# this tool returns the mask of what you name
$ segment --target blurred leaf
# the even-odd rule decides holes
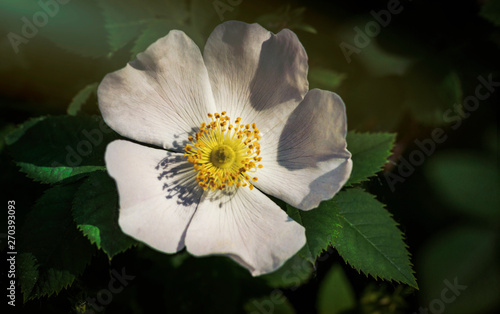
[[[387,162],[387,158],[391,155],[391,151],[393,147],[396,136],[394,133],[359,133],[355,131],[350,131],[347,135],[347,149],[352,153],[353,167],[351,175],[346,185],[352,185],[364,181],[373,176],[382,169],[382,168]]]
[[[94,83],[86,86],[76,94],[74,98],[72,100],[67,109],[67,114],[72,116],[76,116],[81,109],[84,104],[85,104],[92,94],[96,95],[97,91],[98,83]]]
[[[4,125],[0,130],[0,153],[2,152],[6,145],[6,141],[5,137],[15,129],[15,126],[12,124],[6,124],[8,125]]]
[[[493,170],[498,168],[495,160],[484,155],[461,152],[456,152],[442,153],[435,156],[430,160],[426,167],[426,172],[430,184],[441,199],[451,206],[470,216],[480,217],[494,221],[500,217],[500,201],[498,195],[498,191],[500,191],[500,179],[498,171]]]
[[[500,26],[500,0],[487,0],[482,6],[479,13],[480,16],[496,25],[496,26]]]
[[[53,17],[48,16],[48,21],[44,27],[39,29],[40,34],[52,41],[58,46],[71,52],[80,55],[88,57],[101,57],[106,56],[109,52],[109,47],[106,41],[104,22],[96,0],[89,1],[72,1],[65,4],[58,4],[57,0],[51,3],[56,4],[51,7]],[[39,11],[43,12],[40,6]]]
[[[404,103],[405,99],[405,84],[401,77],[392,76],[386,77],[372,77],[368,75],[356,75],[356,73],[349,73],[349,77],[341,84],[341,95],[347,106],[349,128],[359,130],[382,131],[399,130],[400,121],[405,113]]]
[[[136,241],[123,233],[118,224],[118,195],[115,186],[114,180],[107,175],[104,171],[95,171],[81,185],[75,195],[73,202],[73,215],[77,226],[90,241],[105,252],[110,259],[117,254],[126,250],[135,244]]]
[[[346,311],[354,309],[356,305],[356,301],[354,291],[350,283],[341,266],[337,264],[334,264],[321,282],[318,292],[317,308],[319,314],[339,314]]]
[[[292,10],[290,5],[286,5],[281,7],[273,13],[269,13],[261,15],[256,18],[256,22],[263,26],[263,27],[272,31],[276,33],[280,31],[285,28],[292,30],[300,30],[315,34],[317,33],[316,29],[310,25],[303,22],[303,16],[306,9],[305,7],[299,7]]]
[[[26,302],[31,294],[32,291],[39,278],[38,265],[37,261],[35,257],[32,253],[21,253],[18,257],[18,265],[19,283],[21,286],[21,290],[23,294],[23,301]]]
[[[109,37],[109,43],[113,52],[117,51],[140,36],[131,52],[135,54],[144,50],[150,44],[159,38],[164,36],[172,29],[183,29],[186,25],[189,14],[186,1],[178,0],[161,1],[119,0],[111,0],[109,1],[99,0],[105,19],[105,24]]]
[[[262,313],[285,314],[292,314],[296,313],[295,310],[286,297],[282,291],[277,290],[271,292],[270,296],[256,299],[251,299],[244,305],[245,313],[249,314]]]
[[[365,47],[359,55],[359,60],[361,64],[363,64],[370,74],[376,77],[381,77],[391,75],[396,75],[400,76],[404,75],[411,64],[412,60],[408,58],[390,53],[381,48],[381,47],[375,40]]]
[[[475,313],[493,313],[500,302],[500,273],[498,247],[498,234],[483,227],[463,227],[453,228],[435,235],[431,240],[420,249],[418,262],[419,268],[421,291],[421,303],[427,307],[436,300],[440,300],[446,305],[446,312],[458,314]]]
[[[461,81],[457,74],[441,64],[439,64],[439,60],[426,61],[424,62],[418,62],[413,65],[408,74],[407,92],[406,105],[410,108],[416,119],[423,123],[430,125],[440,125],[445,123],[445,112],[453,107],[453,105],[462,103],[462,92]]]
[[[173,24],[167,20],[157,20],[153,21],[146,26],[137,39],[134,43],[134,45],[131,50],[132,56],[133,59],[138,53],[142,52],[147,49],[150,45],[160,38],[166,36],[171,29],[175,28],[175,24]]]
[[[342,73],[338,73],[338,72],[323,68],[310,68],[308,74],[308,78],[310,85],[310,89],[317,88],[332,91],[337,90],[346,77],[346,74]]]
[[[101,117],[80,116],[76,117],[68,116],[48,116],[29,120],[20,126],[6,137],[6,141],[9,146],[9,150],[13,158],[27,176],[37,181],[45,183],[54,183],[75,175],[105,169],[104,154],[107,143],[119,136],[106,126]]]
[[[215,27],[221,22],[214,7],[214,1],[198,0],[190,0],[190,21],[194,30],[200,35],[203,42],[199,42],[194,39],[201,49],[204,47],[204,42],[209,36]]]
[[[404,283],[417,288],[417,284],[412,271],[408,253],[401,231],[397,228],[397,224],[391,217],[390,213],[384,209],[384,205],[376,200],[374,196],[360,189],[349,189],[337,194],[332,201],[324,202],[330,205],[334,214],[336,232],[334,234],[333,245],[346,262],[359,271],[374,277]],[[314,213],[315,209],[309,212]]]
[[[72,284],[76,277],[82,273],[92,257],[92,248],[88,242],[77,229],[73,221],[71,213],[71,202],[78,188],[78,184],[74,183],[69,185],[59,185],[48,189],[38,201],[27,217],[20,234],[19,245],[20,252],[30,254],[34,257],[25,256],[29,260],[24,260],[23,264],[29,273],[36,275],[37,270],[39,275],[35,283],[33,284],[34,277],[22,277],[21,286],[24,291],[31,292],[23,296],[25,300],[48,296],[58,292]],[[35,263],[38,262],[38,270]]]
[[[286,288],[297,287],[309,280],[313,272],[313,268],[310,262],[299,255],[295,255],[286,262],[282,267],[275,271],[269,274],[263,275],[258,277],[266,281],[269,286],[275,288]]]

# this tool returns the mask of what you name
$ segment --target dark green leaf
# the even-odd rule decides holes
[[[135,53],[142,51],[141,47],[147,42],[150,44],[155,40],[166,35],[170,29],[183,29],[189,16],[186,5],[186,1],[179,0],[165,1],[113,0],[109,1],[100,0],[100,6],[102,7],[105,20],[105,24],[109,37],[109,42],[113,52],[120,49],[140,36],[145,38],[139,38],[133,49]],[[165,27],[161,28],[162,24]]]
[[[30,120],[19,127],[6,137],[6,141],[9,146],[9,150],[13,158],[27,176],[35,180],[45,183],[54,183],[69,177],[102,169],[105,167],[104,154],[107,144],[119,136],[107,126],[100,117],[80,116],[76,117],[68,116],[59,116],[55,117],[49,116]]]
[[[97,92],[98,83],[94,83],[86,86],[75,95],[70,104],[68,107],[67,111],[68,115],[74,116],[78,114],[82,107],[87,101],[93,93],[95,95]]]
[[[421,288],[421,304],[430,304],[435,300],[445,301],[453,299],[453,302],[446,302],[446,312],[459,314],[476,313],[493,313],[498,308],[500,291],[500,268],[498,262],[498,232],[481,227],[461,227],[457,226],[437,234],[421,248],[419,262],[418,260]]]
[[[319,314],[339,314],[352,309],[356,306],[356,301],[354,291],[350,283],[341,266],[335,263],[321,282],[318,292],[317,308]]]
[[[30,253],[21,253],[18,258],[18,266],[19,282],[23,296],[23,301],[26,302],[31,294],[32,291],[39,278],[38,265],[36,258]]]
[[[404,283],[416,288],[417,284],[412,271],[408,252],[401,232],[389,213],[384,209],[384,205],[377,201],[374,196],[360,189],[349,189],[343,192],[338,193],[330,203],[336,222],[333,242],[334,246],[347,263],[358,270],[375,278],[379,277],[386,280],[392,280]]]
[[[245,313],[249,314],[262,313],[285,314],[292,314],[296,313],[295,310],[286,297],[282,291],[278,290],[274,290],[268,297],[259,298],[250,300],[244,305]]]
[[[489,0],[484,3],[481,8],[479,14],[482,17],[496,25],[496,26],[500,26],[500,1],[498,0]]]
[[[428,125],[441,125],[445,123],[446,112],[452,110],[453,106],[462,103],[462,93],[461,80],[455,72],[440,64],[440,60],[425,60],[414,64],[409,71],[408,75],[406,103],[417,120]]]
[[[160,38],[166,36],[171,29],[175,28],[175,24],[168,20],[155,20],[146,25],[144,29],[139,36],[135,42],[133,47],[131,50],[133,58],[139,53],[145,50],[153,43]]]
[[[298,255],[296,255],[291,258],[280,268],[276,271],[272,273],[265,275],[259,277],[265,280],[268,285],[274,288],[285,288],[296,287],[306,282],[311,276],[313,272],[313,268],[311,262]]]
[[[341,84],[346,77],[346,74],[323,68],[311,68],[308,73],[308,77],[311,89],[313,88],[317,88],[332,91],[336,90]]]
[[[65,4],[55,2],[55,6],[52,7],[53,17],[49,17],[50,21],[40,30],[40,34],[53,42],[58,46],[75,54],[87,57],[105,57],[109,52],[109,47],[106,41],[106,38],[103,19],[96,1],[72,1]],[[39,12],[43,12],[39,6],[38,8]]]
[[[74,219],[78,227],[89,240],[106,253],[110,259],[117,254],[126,250],[137,242],[123,233],[118,224],[118,195],[116,189],[114,180],[107,175],[104,171],[98,171],[91,174],[78,189],[73,202],[73,211]]]
[[[483,155],[458,152],[449,152],[434,156],[426,167],[426,173],[429,179],[430,184],[442,200],[458,210],[471,216],[482,217],[486,219],[490,219],[497,220],[500,215],[500,200],[498,196],[498,191],[500,191],[500,180],[498,172],[491,170],[496,168],[496,164],[494,158],[488,158]]]
[[[347,138],[348,150],[352,153],[353,169],[350,178],[346,184],[349,185],[355,184],[366,180],[381,170],[384,165],[385,165],[393,147],[396,135],[393,133],[360,133],[352,131],[347,134]]]
[[[92,247],[77,229],[73,221],[71,213],[71,202],[78,188],[78,183],[55,186],[46,191],[29,214],[20,234],[20,251],[27,254],[31,254],[23,263],[32,276],[38,271],[38,276],[34,284],[34,277],[25,277],[21,283],[23,291],[30,292],[24,296],[25,300],[51,295],[58,292],[72,284],[76,277],[82,273],[92,257]],[[39,265],[37,270],[36,263]]]
[[[287,214],[293,219],[305,227],[307,241],[305,247],[298,253],[301,255],[312,263],[319,257],[322,252],[327,250],[328,246],[332,244],[339,230],[340,226],[335,216],[335,209],[332,207],[330,202],[322,202],[318,207],[310,211],[301,211],[287,204]]]

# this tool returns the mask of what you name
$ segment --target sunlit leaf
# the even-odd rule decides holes
[[[340,193],[331,201],[336,222],[336,230],[333,245],[346,262],[359,271],[376,278],[404,283],[416,288],[417,284],[412,270],[408,252],[403,241],[403,236],[396,223],[381,203],[376,200],[373,195],[358,189],[349,189]]]
[[[332,200],[321,203],[319,207],[310,211],[301,211],[289,206],[287,214],[305,227],[307,242],[306,246],[314,260],[331,244],[348,263],[357,270],[373,277],[405,283],[413,287],[417,287],[406,248],[401,231],[397,228],[397,224],[381,203],[375,200],[374,196],[360,189],[348,189],[337,194]]]
[[[390,155],[396,136],[394,133],[361,133],[353,131],[347,133],[347,149],[352,153],[353,167],[351,175],[347,183],[347,185],[355,184],[364,181],[373,176],[382,169],[383,166],[387,163],[387,159]]]

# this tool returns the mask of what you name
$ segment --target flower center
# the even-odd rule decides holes
[[[191,143],[186,145],[184,155],[198,172],[196,179],[198,183],[203,189],[222,190],[229,186],[244,187],[248,185],[250,189],[254,189],[250,181],[258,181],[257,177],[249,175],[255,172],[263,165],[257,163],[263,159],[260,156],[260,146],[259,141],[261,137],[255,123],[244,125],[239,117],[235,120],[233,125],[230,118],[226,116],[226,112],[221,113],[207,114],[212,121],[209,123],[202,123],[200,127],[200,131],[195,134],[195,137],[189,136],[188,138]]]
[[[230,168],[235,158],[235,153],[233,149],[229,146],[225,145],[222,145],[212,150],[210,160],[215,167],[220,167],[218,168],[225,169]]]

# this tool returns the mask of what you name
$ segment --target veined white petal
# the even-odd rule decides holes
[[[222,24],[215,28],[207,41],[204,51],[204,58],[210,79],[217,110],[227,112],[230,117],[242,117],[244,123],[256,123],[261,132],[265,132],[286,121],[288,116],[302,100],[308,89],[307,73],[308,69],[306,52],[294,33],[286,29],[274,35],[257,24],[248,24],[241,22],[231,21]]]
[[[305,243],[305,229],[289,217],[273,202],[257,189],[239,188],[240,189],[211,192],[206,192],[202,198],[197,210],[187,230],[186,241],[187,250],[195,256],[216,254],[227,255],[248,269],[254,276],[274,271],[297,252]]]
[[[156,249],[169,253],[177,252],[184,247],[185,230],[195,211],[203,191],[197,186],[195,178],[196,174],[189,162],[185,161],[181,154],[173,153],[140,145],[125,140],[116,140],[108,145],[105,157],[107,169],[110,175],[117,183],[120,203],[119,224],[123,232],[143,242]]]
[[[351,155],[346,147],[347,123],[344,104],[342,100],[336,93],[314,89],[309,91],[304,99],[291,115],[286,123],[280,127],[262,135],[261,143],[263,168],[256,173],[259,179],[254,185],[266,193],[283,200],[293,206],[303,210],[309,210],[318,206],[321,201],[332,198],[341,188],[349,178],[352,168]]]
[[[99,107],[106,123],[117,132],[126,137],[142,142],[151,144],[181,152],[186,143],[188,135],[203,122],[207,120],[207,113],[215,111],[214,101],[206,68],[199,49],[194,42],[181,31],[173,30],[166,36],[153,43],[145,52],[138,54],[136,59],[128,64],[125,68],[109,74],[103,79],[98,89]]]

